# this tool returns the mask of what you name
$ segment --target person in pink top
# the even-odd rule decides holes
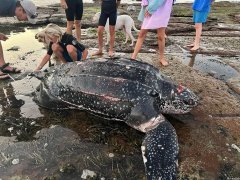
[[[169,64],[168,63],[165,58],[164,54],[165,44],[165,30],[167,26],[169,21],[173,3],[173,0],[142,0],[142,7],[140,12],[138,18],[142,23],[141,29],[138,36],[138,39],[135,46],[134,51],[131,57],[131,59],[136,59],[137,55],[139,52],[149,29],[156,29],[157,31],[159,49],[160,57],[160,62],[163,66],[167,66]]]

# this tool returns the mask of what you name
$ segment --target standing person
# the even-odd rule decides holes
[[[110,40],[108,56],[113,57],[114,55],[113,50],[115,38],[115,28],[117,16],[117,9],[120,4],[120,0],[101,0],[101,12],[98,25],[98,36],[99,50],[93,54],[92,55],[92,56],[101,55],[103,54],[103,38],[104,28],[106,24],[108,17],[109,19],[109,24]]]
[[[142,23],[141,29],[139,33],[137,42],[135,46],[134,51],[131,57],[131,59],[136,59],[137,55],[139,52],[149,29],[155,29],[157,30],[158,42],[160,58],[160,62],[163,66],[167,66],[169,64],[168,63],[165,58],[164,54],[165,44],[165,30],[167,26],[169,21],[173,3],[173,0],[142,0],[142,7],[140,12],[138,18]]]
[[[194,43],[186,46],[191,47],[190,51],[195,51],[199,49],[200,47],[200,40],[202,32],[202,24],[206,22],[207,20],[208,15],[210,11],[211,5],[211,3],[215,0],[194,0],[194,2],[192,8],[194,12],[193,13],[193,21],[195,24],[195,29],[196,33]]]
[[[83,4],[82,0],[61,0],[60,3],[62,8],[66,10],[65,11],[67,19],[67,29],[66,33],[73,35],[72,34],[73,27],[75,24],[76,33],[76,37],[78,42],[80,42],[81,38],[81,21],[83,13]]]
[[[87,58],[88,52],[84,45],[80,44],[76,39],[76,38],[69,34],[65,33],[63,33],[61,29],[58,25],[50,23],[47,26],[43,31],[44,34],[45,32],[46,39],[47,37],[50,41],[50,42],[47,53],[43,58],[39,65],[35,70],[36,71],[37,71],[41,70],[46,63],[50,60],[52,54],[54,53],[58,59],[59,60],[63,63],[85,60]]]
[[[2,17],[9,16],[7,17],[16,16],[19,21],[28,21],[33,24],[35,23],[35,19],[37,16],[36,11],[36,7],[32,1],[28,0],[19,0],[21,1],[13,0],[1,0],[0,11],[0,16]],[[4,73],[18,73],[22,71],[18,68],[12,67],[8,64],[10,63],[6,63],[4,58],[3,51],[1,43],[1,41],[5,41],[9,38],[0,32],[0,79],[6,79],[10,77]]]

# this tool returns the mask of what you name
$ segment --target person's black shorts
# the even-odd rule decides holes
[[[115,26],[117,17],[117,10],[116,1],[114,0],[103,0],[101,8],[101,12],[98,25],[101,26],[105,26],[106,24],[107,19],[109,18],[109,25]]]
[[[117,17],[117,13],[115,12],[116,13],[111,13],[107,14],[103,12],[101,12],[98,25],[101,26],[105,26],[108,18],[109,18],[109,25],[114,26],[115,26]]]
[[[82,0],[66,0],[66,4],[67,2],[68,9],[65,10],[67,21],[81,20],[82,19],[83,9],[83,4]]]

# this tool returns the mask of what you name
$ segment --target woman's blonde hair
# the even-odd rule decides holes
[[[62,41],[61,40],[63,33],[61,29],[58,25],[51,23],[49,24],[48,24],[44,30],[44,31],[46,35],[51,37],[54,36],[58,37],[58,41]]]

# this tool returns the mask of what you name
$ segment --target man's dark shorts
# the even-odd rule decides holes
[[[63,52],[63,56],[67,63],[68,62],[74,62],[74,60],[70,57],[69,53],[65,50]],[[82,57],[82,52],[81,51],[77,49],[77,61],[80,61]]]
[[[68,9],[65,10],[66,15],[67,19],[67,21],[81,20],[82,19],[83,9],[83,4],[82,0],[66,0],[67,6],[68,4]]]
[[[117,18],[117,7],[116,0],[103,0],[101,8],[101,12],[98,25],[101,26],[105,26],[108,18],[109,18],[109,25],[114,26],[115,26]]]

